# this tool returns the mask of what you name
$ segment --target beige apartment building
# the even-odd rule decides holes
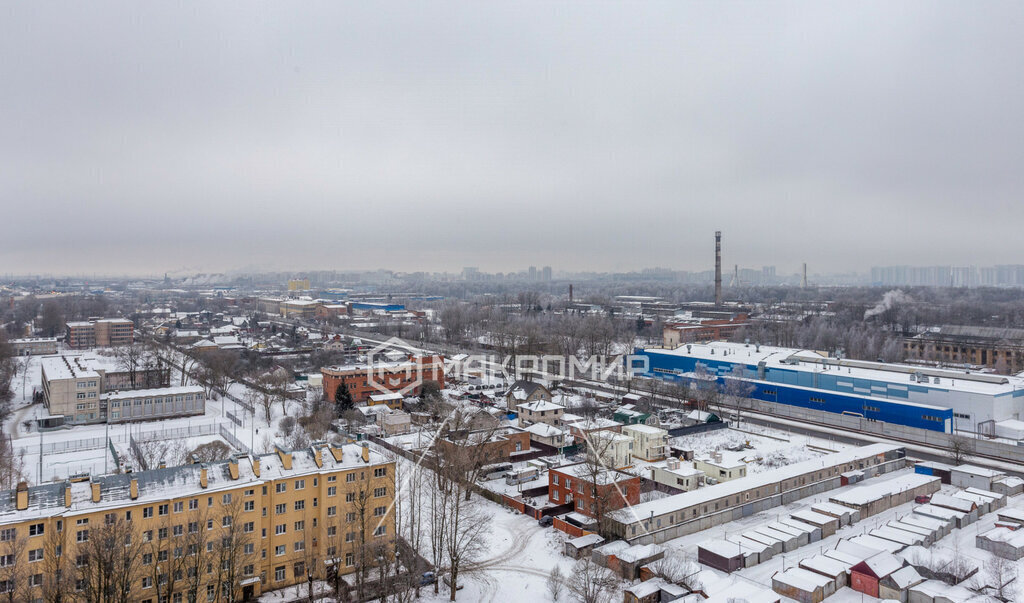
[[[66,323],[66,344],[73,349],[86,349],[96,347],[114,347],[128,345],[134,343],[134,325],[131,320],[114,318],[115,319],[91,319],[87,321],[70,322]]]
[[[246,601],[272,590],[352,572],[375,565],[375,559],[393,557],[395,464],[363,444],[328,445],[319,441],[306,449],[253,456],[237,455],[228,461],[101,476],[31,487],[24,483],[0,496],[0,588],[11,589],[18,601],[51,600],[59,592],[65,601],[81,602],[105,600],[104,589],[121,584],[129,600],[144,603],[196,601]]]
[[[43,395],[51,416],[63,415],[65,422],[76,424],[105,421],[107,417],[107,406],[109,395],[114,394],[116,399],[124,399],[126,390],[131,390],[131,375],[120,366],[115,358],[108,356],[74,354],[68,355],[45,356],[40,360]],[[132,413],[133,421],[139,416],[155,419],[198,414],[200,407],[205,413],[205,398],[196,399],[194,390],[185,391],[181,388],[159,387],[132,391],[133,400],[137,394],[144,396],[138,400],[142,414]],[[134,379],[137,388],[153,384],[166,387],[170,374],[165,367],[136,369]],[[191,394],[192,400],[184,399]]]

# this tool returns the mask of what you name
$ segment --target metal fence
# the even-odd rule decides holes
[[[232,421],[236,425],[240,427],[244,427],[243,421],[237,417],[230,411],[226,411],[225,413],[228,419]]]
[[[139,430],[126,433],[113,433],[106,437],[87,438],[49,442],[43,441],[42,445],[34,444],[29,438],[23,438],[19,443],[19,447],[26,448],[46,454],[60,454],[99,449],[115,443],[130,444],[130,440],[134,438],[140,441],[166,440],[213,435],[217,435],[219,422],[171,428],[164,428],[153,430]]]
[[[243,443],[231,433],[224,424],[220,424],[219,431],[220,436],[225,439],[228,443],[241,452],[245,452],[247,453],[251,452],[250,448]]]

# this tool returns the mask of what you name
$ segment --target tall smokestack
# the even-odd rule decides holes
[[[802,288],[806,289],[807,287],[807,264],[803,263],[802,285]]]
[[[572,303],[573,301],[573,285],[569,283],[569,302]]]
[[[721,255],[721,231],[715,231],[715,302],[716,306],[722,306],[722,278]]]

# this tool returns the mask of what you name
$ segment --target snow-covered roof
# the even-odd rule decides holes
[[[647,517],[665,515],[676,511],[741,493],[754,488],[766,486],[812,472],[823,467],[834,466],[853,462],[898,450],[900,446],[885,444],[873,444],[866,446],[834,453],[829,455],[779,468],[772,471],[727,481],[711,486],[670,496],[640,504],[613,512],[612,516],[620,521],[627,522],[641,521]]]
[[[877,578],[883,578],[891,574],[902,567],[902,562],[890,553],[886,552],[881,552],[866,559],[861,563]]]
[[[535,423],[523,429],[526,431],[539,437],[555,437],[563,434],[562,430],[545,423]]]
[[[550,401],[542,400],[533,400],[535,401],[522,403],[517,405],[517,408],[525,411],[536,412],[551,411],[564,410],[565,407]]]
[[[144,397],[153,397],[170,396],[191,394],[194,395],[200,395],[204,393],[204,388],[200,386],[174,386],[172,387],[135,390],[115,391],[104,394],[102,397],[109,400],[117,400],[130,399]]]
[[[812,592],[819,589],[823,589],[832,583],[832,578],[798,567],[787,569],[786,571],[777,573],[772,576],[773,581],[777,581],[781,583],[801,591],[808,592]]]
[[[993,469],[966,464],[953,467],[952,471],[983,477],[994,478],[1000,476],[1005,475],[1005,472]]]
[[[939,482],[938,477],[914,473],[910,473],[875,483],[867,483],[831,496],[829,500],[848,505],[858,507],[894,494],[918,488],[932,482]]]
[[[595,533],[590,533],[567,541],[570,546],[578,549],[598,544],[604,541],[604,538]]]
[[[889,575],[889,579],[900,589],[905,589],[922,581],[922,578],[914,567],[908,565],[900,569],[893,572]]]

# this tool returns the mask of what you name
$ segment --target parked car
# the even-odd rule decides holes
[[[553,525],[553,518],[550,516],[542,516],[538,521],[539,525],[543,527],[549,527]]]
[[[433,584],[436,580],[436,574],[432,571],[427,571],[422,574],[420,581],[420,586],[427,586]]]
[[[915,498],[915,503],[921,504],[925,504],[930,502],[930,496],[928,495],[917,495]]]

